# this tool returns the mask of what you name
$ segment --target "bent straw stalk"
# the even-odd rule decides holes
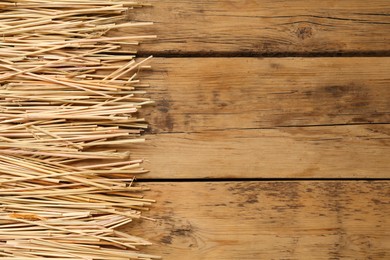
[[[84,2],[76,0],[8,0],[0,2],[0,111],[0,259],[47,259],[60,260],[79,259],[100,260],[155,259],[160,257],[141,253],[137,247],[151,244],[147,241],[117,230],[135,219],[150,219],[140,214],[155,201],[143,198],[142,193],[146,188],[133,186],[134,175],[147,172],[142,167],[142,160],[129,159],[129,151],[122,149],[144,141],[141,137],[142,132],[147,126],[143,118],[137,118],[137,110],[153,102],[142,96],[144,84],[137,79],[138,71],[148,67],[147,63],[150,58],[136,59],[134,50],[125,51],[122,46],[130,47],[140,41],[156,38],[152,35],[127,35],[115,37],[110,35],[110,31],[133,27],[146,26],[152,23],[130,21],[128,16],[132,9],[144,6],[137,3],[126,1],[93,0]]]

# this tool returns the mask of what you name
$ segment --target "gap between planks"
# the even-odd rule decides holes
[[[290,58],[294,57],[311,58],[319,58],[342,57],[346,58],[351,57],[390,57],[390,50],[374,51],[364,51],[342,52],[276,52],[269,52],[265,53],[261,52],[228,52],[214,51],[206,52],[202,51],[196,52],[182,52],[173,50],[169,52],[159,51],[151,51],[142,50],[137,53],[137,57],[147,57],[152,56],[158,58],[246,58]]]
[[[239,182],[286,182],[293,181],[306,182],[319,181],[323,182],[344,181],[369,182],[375,181],[376,182],[385,182],[390,181],[390,177],[382,178],[315,178],[317,177],[309,178],[298,178],[300,177],[294,178],[238,178],[240,177],[232,178],[159,178],[154,178],[149,179],[141,178],[137,179],[136,178],[137,182],[144,183],[184,183],[182,182],[189,183],[215,183],[228,182],[232,183]]]

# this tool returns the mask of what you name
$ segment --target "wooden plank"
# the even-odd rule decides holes
[[[292,126],[334,124],[390,123],[390,57],[381,58],[155,58],[152,63],[153,71],[144,72],[141,78],[152,85],[148,90],[152,99],[156,101],[156,106],[148,108],[142,115],[151,123],[151,132],[196,132],[206,130],[215,130],[261,128],[280,126]]]
[[[133,158],[146,158],[145,167],[152,172],[139,177],[146,178],[296,178],[309,178],[313,177],[322,178],[388,178],[390,170],[390,125],[356,125],[358,126],[318,127],[298,127],[270,129],[211,131],[196,133],[180,133],[147,135],[148,142],[130,147]]]
[[[149,253],[162,255],[164,259],[292,259],[390,259],[390,253],[390,182],[315,182],[241,182],[219,183],[147,183],[153,190],[146,195],[156,198],[158,202],[148,215],[157,219],[157,222],[146,221],[134,223],[126,229],[130,233],[147,238],[156,244],[147,249]]]
[[[203,54],[218,53],[222,54],[233,53],[262,54],[279,52],[312,53],[337,52],[378,52],[389,51],[390,31],[390,6],[387,0],[346,0],[342,1],[326,0],[322,1],[312,0],[284,0],[280,1],[268,0],[246,1],[234,0],[212,1],[202,1],[180,0],[171,1],[145,0],[146,3],[151,3],[154,7],[135,10],[135,13],[130,13],[131,18],[141,21],[152,21],[156,24],[146,32],[159,35],[159,40],[146,43],[141,46],[140,51],[164,54],[184,54],[188,53]],[[122,29],[119,34],[134,32],[134,30]],[[140,30],[145,34],[145,29]]]

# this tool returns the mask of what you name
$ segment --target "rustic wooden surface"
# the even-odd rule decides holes
[[[306,178],[310,177],[325,178],[349,178],[358,177],[385,178],[389,176],[390,151],[389,147],[390,141],[389,137],[390,129],[389,125],[354,125],[356,126],[320,127],[293,127],[273,129],[258,129],[215,131],[207,131],[199,133],[180,133],[149,135],[145,144],[134,145],[133,152],[134,158],[148,158],[144,166],[152,171],[142,178],[284,178],[295,177]]]
[[[143,184],[153,188],[147,195],[158,200],[148,216],[157,218],[157,222],[144,221],[128,227],[129,232],[146,237],[156,244],[147,250],[171,259],[390,259],[390,225],[387,217],[390,212],[390,150],[389,146],[390,100],[390,6],[388,0],[323,0],[239,1],[233,0],[211,1],[166,1],[148,0],[154,7],[136,10],[129,17],[141,21],[154,21],[155,25],[149,29],[142,29],[143,34],[151,33],[159,36],[158,40],[144,43],[138,49],[141,56],[151,55],[158,56],[152,63],[153,69],[142,73],[142,79],[152,85],[147,90],[157,104],[141,113],[152,125],[147,131],[145,144],[128,147],[133,153],[133,158],[145,158],[145,165],[151,172],[138,178],[150,180]],[[138,32],[127,29],[114,32],[119,35]],[[243,178],[254,178],[258,181],[250,181]],[[327,179],[315,182],[312,178]],[[211,179],[218,178],[225,182]]]
[[[129,232],[146,237],[157,245],[147,249],[150,253],[162,255],[165,260],[188,259],[343,259],[390,259],[390,224],[389,220],[390,186],[389,182],[339,182],[291,181],[293,182],[255,182],[147,183],[153,190],[146,195],[158,198],[158,202],[148,215],[157,218],[156,222],[144,221],[128,228]]]
[[[197,132],[207,130],[252,129],[291,126],[329,125],[336,124],[390,123],[390,57],[370,58],[348,58],[155,58],[152,64],[154,70],[142,73],[142,79],[152,86],[147,90],[156,102],[156,107],[151,107],[142,115],[150,121],[152,132]]]
[[[132,149],[134,158],[147,158],[146,167],[152,171],[144,178],[235,178],[315,177],[328,178],[342,177],[347,178],[359,177],[386,178],[390,169],[390,129],[388,124],[390,120],[390,57],[375,58],[172,58],[155,58],[152,71],[143,73],[143,79],[151,85],[148,91],[157,104],[141,112],[150,122],[148,142]]]
[[[240,0],[206,1],[179,0],[171,1],[146,0],[154,6],[147,9],[139,9],[130,17],[140,21],[153,21],[156,25],[148,31],[159,36],[159,40],[144,44],[140,47],[140,51],[162,55],[171,54],[218,54],[226,55],[227,53],[240,55],[247,54],[258,54],[281,52],[291,52],[305,55],[309,52],[385,52],[389,50],[388,45],[390,38],[390,6],[388,0],[346,0],[342,1],[332,0],[319,1],[315,0],[286,0],[278,1],[270,0],[244,1]]]

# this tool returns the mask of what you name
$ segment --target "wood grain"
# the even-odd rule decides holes
[[[146,195],[159,199],[153,210],[147,215],[156,218],[158,222],[144,221],[128,227],[129,233],[145,237],[157,244],[147,249],[150,253],[163,255],[163,259],[302,259],[390,259],[390,223],[388,217],[390,213],[390,182],[351,182],[347,181],[321,182],[307,181],[309,182],[257,182],[213,183],[147,183],[153,190]]]
[[[355,125],[357,126],[301,127],[295,127],[271,129],[208,131],[197,133],[180,133],[148,135],[146,143],[130,147],[133,158],[146,158],[144,166],[152,172],[138,178],[297,178],[356,178],[388,178],[390,170],[390,125]]]
[[[156,101],[156,106],[148,108],[142,115],[151,123],[151,132],[197,132],[207,130],[213,130],[266,128],[280,126],[324,125],[335,124],[385,123],[390,123],[390,57],[381,58],[155,58],[152,63],[153,69],[140,77],[152,85],[148,90],[152,99]]]
[[[271,0],[243,1],[239,0],[205,1],[177,0],[173,1],[144,0],[154,6],[146,9],[140,9],[131,14],[131,18],[141,21],[154,21],[156,26],[150,27],[148,32],[159,36],[159,40],[143,44],[140,48],[140,52],[157,53],[162,55],[171,54],[195,54],[208,55],[212,53],[229,54],[263,54],[279,52],[298,53],[302,54],[332,52],[389,52],[390,30],[390,6],[387,0],[346,0],[342,1],[332,0],[319,1],[315,0],[287,0],[277,1]],[[135,32],[128,29],[121,29],[118,34]],[[146,29],[141,29],[144,34]]]

